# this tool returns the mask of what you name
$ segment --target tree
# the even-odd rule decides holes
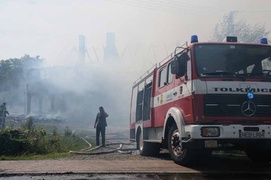
[[[43,61],[39,56],[33,57],[28,56],[30,55],[26,55],[18,59],[18,58],[3,60],[0,61],[0,83],[1,81],[0,87],[0,91],[5,90],[9,90],[13,88],[18,88],[19,85],[25,81],[24,77],[24,73],[28,70],[27,69],[33,68],[37,68],[41,67]]]
[[[221,19],[223,20],[216,24],[216,25],[214,29],[214,32],[211,38],[212,41],[223,41],[223,39],[227,36],[237,36],[239,42],[251,42],[258,43],[261,38],[266,37],[269,35],[270,31],[266,31],[265,25],[257,24],[251,25],[246,22],[247,21],[243,19],[239,20],[236,20],[236,16],[238,13],[237,11],[233,11],[226,15]]]
[[[0,61],[0,104],[4,101],[8,101],[8,104],[11,105],[15,103],[18,104],[22,104],[24,103],[24,99],[23,94],[25,89],[26,81],[26,73],[27,73],[29,69],[35,68],[39,68],[42,66],[43,58],[42,60],[39,56],[33,57],[28,56],[30,55],[24,55],[23,57],[19,58],[14,58]]]

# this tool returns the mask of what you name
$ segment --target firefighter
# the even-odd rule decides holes
[[[1,118],[0,124],[1,122],[1,129],[4,129],[5,127],[5,123],[6,115],[8,114],[9,116],[9,113],[6,108],[6,102],[4,102],[0,107],[0,111],[1,115],[0,120]]]
[[[94,126],[95,129],[96,127],[96,145],[98,146],[100,145],[100,141],[99,139],[101,133],[102,139],[102,146],[105,147],[105,132],[107,125],[106,119],[108,116],[108,115],[105,111],[103,107],[101,107],[103,106],[99,107],[99,112],[97,114]]]

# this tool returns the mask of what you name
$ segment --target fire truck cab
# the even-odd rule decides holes
[[[259,43],[238,43],[236,37],[227,37],[225,42],[198,42],[198,36],[193,35],[190,43],[176,49],[171,55],[149,70],[133,83],[130,110],[130,139],[136,142],[141,155],[159,155],[160,149],[168,149],[171,157],[175,163],[183,165],[192,163],[200,156],[210,155],[212,151],[233,149],[245,151],[248,157],[255,162],[268,163],[271,159],[271,47],[267,42],[266,38],[261,39]]]

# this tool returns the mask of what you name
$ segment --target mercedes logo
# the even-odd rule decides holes
[[[250,100],[248,101],[246,101],[242,104],[241,108],[241,112],[246,116],[251,116],[255,114],[256,110],[256,105]]]

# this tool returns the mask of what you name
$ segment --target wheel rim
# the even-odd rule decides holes
[[[172,134],[171,139],[171,146],[173,153],[177,156],[179,156],[183,154],[182,146],[181,143],[180,139],[180,135],[178,131],[179,130],[175,130]]]

